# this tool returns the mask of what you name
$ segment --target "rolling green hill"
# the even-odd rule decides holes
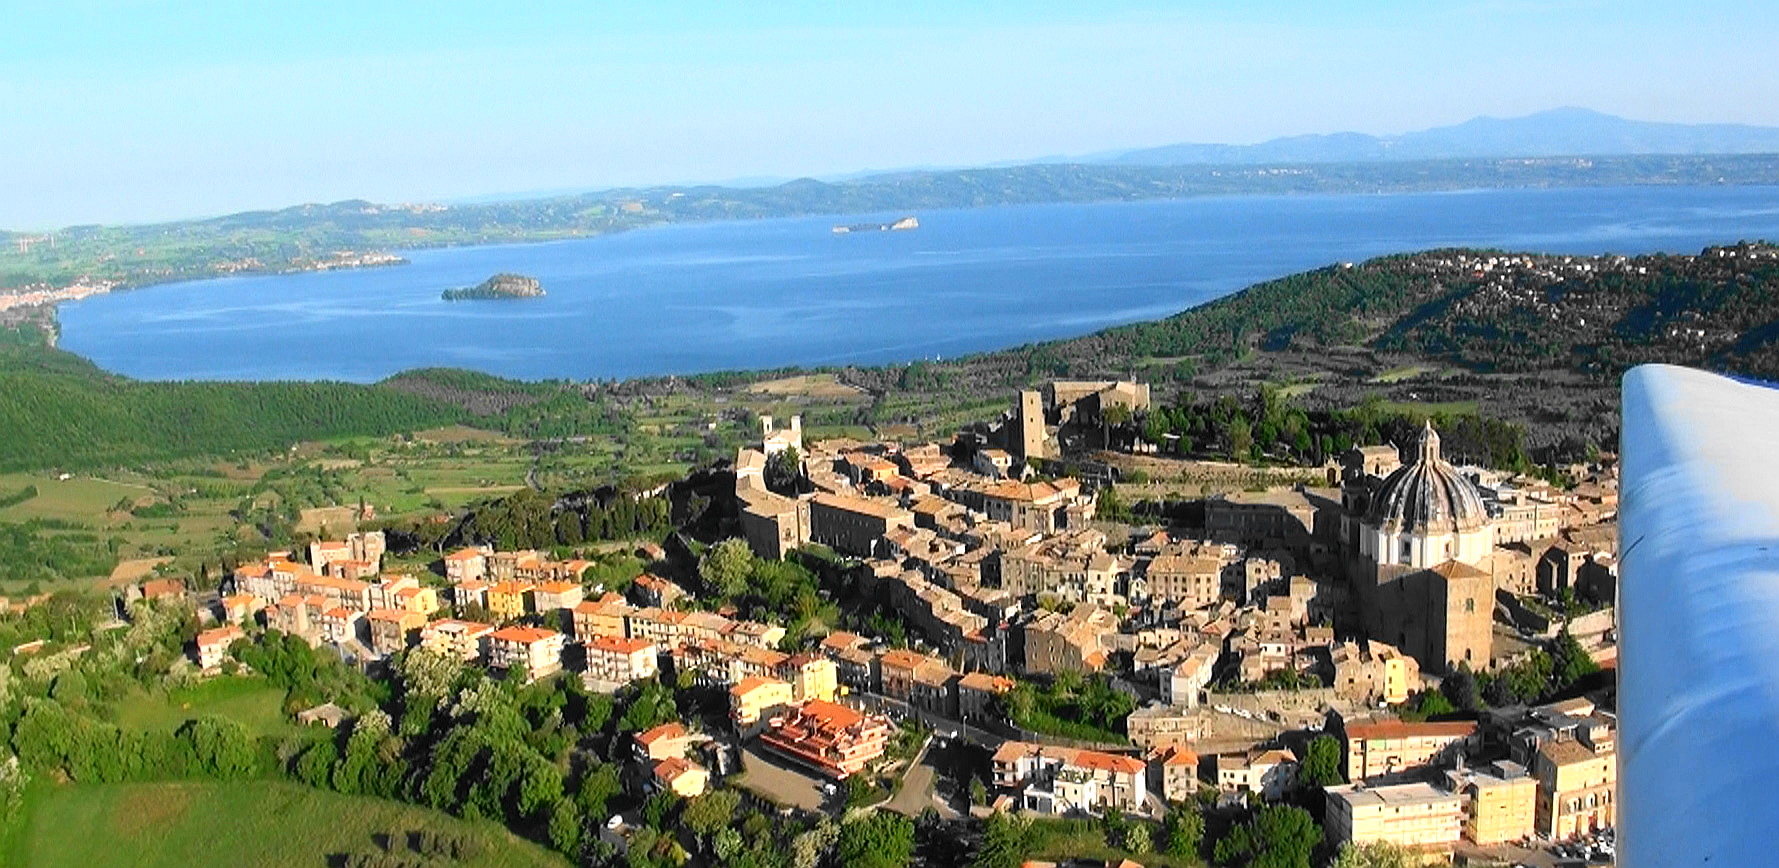
[[[1472,406],[1488,415],[1528,423],[1533,446],[1571,438],[1603,445],[1616,438],[1616,378],[1632,364],[1663,361],[1779,380],[1779,247],[1748,242],[1685,255],[1583,257],[1443,249],[1331,266],[1274,280],[1164,319],[954,360],[834,371],[839,381],[868,391],[875,400],[863,422],[946,422],[952,409],[1003,398],[1008,389],[1056,377],[1137,377],[1157,385],[1160,394],[1249,392],[1260,383],[1290,384],[1290,394],[1312,405],[1345,406],[1375,398],[1402,408]],[[633,422],[625,403],[677,392],[710,399],[767,374],[759,372],[593,386],[566,382],[520,383],[472,372],[440,369],[411,371],[370,386],[335,383],[145,383],[111,375],[74,356],[11,334],[0,342],[0,469],[83,468],[183,457],[264,453],[307,440],[391,434],[462,422],[528,439],[623,435]]]
[[[30,799],[28,826],[12,848],[21,865],[76,868],[186,868],[190,866],[325,868],[346,854],[380,853],[383,836],[402,838],[422,828],[464,842],[466,858],[422,860],[408,852],[409,862],[466,868],[553,868],[567,864],[561,858],[490,823],[472,823],[419,807],[367,797],[346,796],[282,781],[188,782],[39,787]]]
[[[144,382],[110,374],[77,356],[23,339],[13,330],[0,345],[0,471],[43,468],[81,469],[196,456],[223,457],[287,449],[298,442],[353,436],[385,436],[460,422],[530,436],[567,436],[611,429],[613,412],[566,383],[519,383],[475,373],[437,369],[411,372],[373,386],[331,382]]]

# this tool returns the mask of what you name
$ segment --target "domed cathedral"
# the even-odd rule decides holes
[[[1395,468],[1380,480],[1356,467],[1342,492],[1348,515],[1344,524],[1349,566],[1365,629],[1371,637],[1397,646],[1432,671],[1455,669],[1462,663],[1478,671],[1490,665],[1495,587],[1491,563],[1496,541],[1494,522],[1476,485],[1441,457],[1439,436],[1429,423],[1421,431],[1412,462]]]

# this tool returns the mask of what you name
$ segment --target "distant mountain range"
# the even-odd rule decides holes
[[[1079,162],[1134,166],[1165,166],[1211,164],[1239,165],[1607,155],[1671,155],[1779,153],[1779,128],[1731,124],[1690,124],[1636,121],[1581,108],[1558,108],[1518,118],[1479,117],[1458,124],[1394,136],[1375,136],[1353,132],[1285,137],[1251,145],[1181,144],[1108,153],[1072,160],[1046,160],[1042,162]]]

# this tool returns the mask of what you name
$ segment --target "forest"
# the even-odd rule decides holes
[[[385,436],[464,422],[526,438],[560,438],[616,434],[628,428],[623,410],[568,383],[518,383],[468,372],[425,370],[372,386],[333,382],[143,382],[109,374],[77,356],[41,345],[0,343],[0,471],[53,468],[66,470],[123,466],[188,457],[223,457],[283,450],[299,442],[357,436]]]

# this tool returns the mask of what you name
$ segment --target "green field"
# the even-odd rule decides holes
[[[155,491],[147,486],[120,483],[88,477],[75,477],[64,481],[47,474],[0,474],[0,494],[10,494],[32,484],[38,489],[38,496],[17,505],[0,510],[0,521],[23,521],[35,518],[44,518],[81,522],[92,522],[103,519],[106,512],[124,498],[135,499],[153,495]]]
[[[258,677],[217,677],[191,688],[162,695],[139,692],[130,694],[119,703],[117,721],[120,727],[148,731],[172,731],[188,720],[204,716],[226,717],[242,723],[256,734],[278,736],[319,732],[290,723],[283,714],[284,691],[276,689]]]
[[[177,782],[91,786],[46,786],[35,791],[30,799],[28,825],[16,839],[5,863],[47,868],[182,868],[202,866],[323,868],[334,854],[377,852],[379,836],[424,829],[461,836],[481,844],[477,859],[449,864],[469,868],[509,868],[566,865],[551,853],[492,824],[467,822],[427,809],[366,797],[351,797],[283,782]]]

